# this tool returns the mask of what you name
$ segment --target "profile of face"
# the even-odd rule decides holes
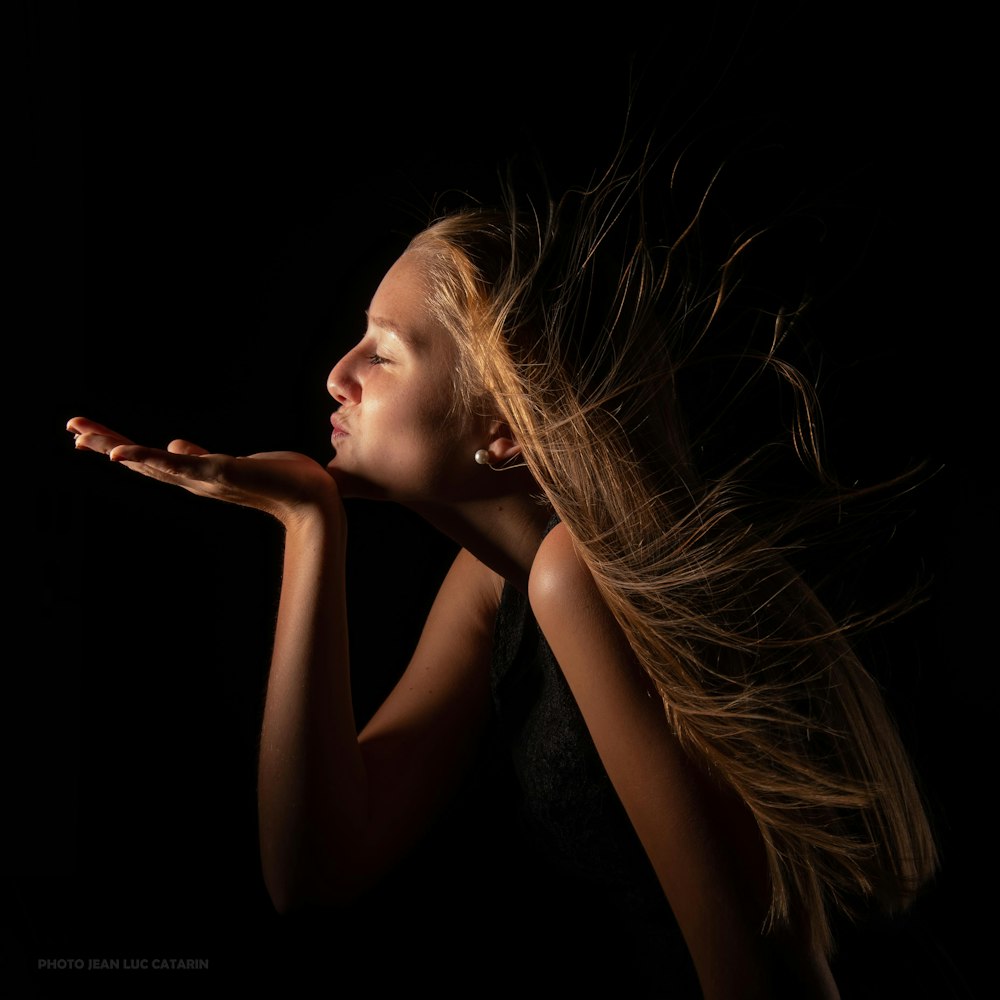
[[[332,369],[326,385],[338,405],[331,418],[335,455],[327,467],[344,495],[396,500],[400,502],[446,501],[464,496],[483,472],[472,459],[476,451],[488,445],[489,421],[485,416],[464,412],[455,405],[454,375],[457,349],[450,334],[434,317],[427,305],[428,277],[419,256],[411,252],[400,257],[383,278],[370,303],[366,334]]]

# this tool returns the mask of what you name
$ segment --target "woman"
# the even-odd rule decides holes
[[[705,997],[838,996],[829,965],[831,914],[872,898],[889,909],[906,904],[934,869],[934,848],[904,752],[877,691],[837,626],[787,561],[790,523],[769,530],[741,487],[743,467],[707,478],[696,466],[677,402],[684,374],[723,324],[737,249],[702,286],[685,270],[694,223],[668,243],[648,234],[641,175],[610,174],[588,191],[572,193],[543,212],[466,210],[440,219],[416,237],[375,290],[363,338],[330,372],[334,457],[326,468],[300,454],[279,452],[234,459],[176,440],[164,451],[140,446],[82,417],[69,421],[77,446],[192,492],[268,511],[285,527],[284,575],[258,764],[261,853],[267,886],[277,909],[351,900],[375,883],[424,831],[458,787],[494,714],[519,785],[523,825],[531,838],[635,929],[643,989],[667,992],[690,958]],[[344,568],[346,525],[341,496],[394,500],[417,512],[460,545],[405,674],[360,734],[351,709]],[[759,362],[794,386],[801,406],[795,447],[815,459],[813,399],[801,375],[773,353],[786,322],[779,315],[773,343]]]

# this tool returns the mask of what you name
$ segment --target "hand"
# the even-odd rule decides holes
[[[180,439],[172,441],[165,450],[138,445],[115,431],[82,417],[74,417],[67,423],[67,430],[75,434],[75,448],[94,451],[143,475],[182,487],[192,493],[262,510],[274,516],[287,525],[290,521],[313,512],[333,513],[342,519],[342,507],[336,485],[325,468],[307,456],[293,452],[271,452],[242,457],[214,454],[195,444]]]

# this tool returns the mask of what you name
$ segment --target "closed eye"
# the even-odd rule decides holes
[[[368,357],[369,364],[373,366],[377,365],[388,364],[388,359],[381,356],[377,354],[373,354]]]

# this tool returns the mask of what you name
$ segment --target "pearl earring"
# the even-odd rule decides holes
[[[478,449],[474,455],[474,459],[477,464],[484,465],[489,465],[490,457],[488,450],[484,449]]]

